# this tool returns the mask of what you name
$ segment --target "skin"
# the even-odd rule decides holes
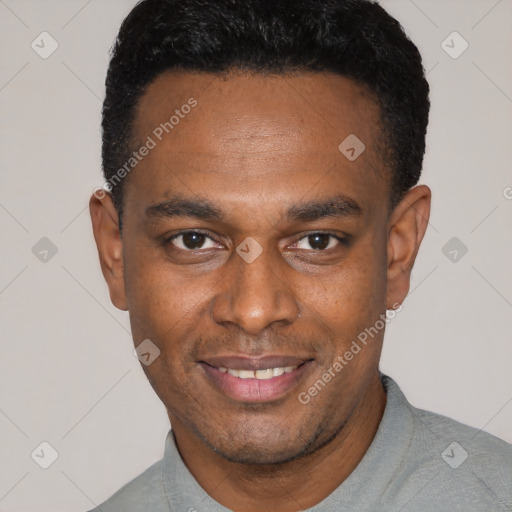
[[[368,92],[350,79],[326,73],[268,76],[232,72],[226,76],[180,72],[159,74],[139,102],[134,131],[140,143],[192,96],[199,104],[136,166],[125,183],[122,237],[119,228],[119,218],[109,195],[91,197],[90,211],[102,269],[114,306],[129,312],[135,345],[149,338],[162,352],[144,371],[167,409],[179,451],[191,474],[212,497],[230,510],[290,512],[314,506],[336,489],[355,468],[374,439],[387,398],[377,374],[384,330],[380,331],[308,404],[299,403],[298,394],[308,390],[347,350],[360,333],[374,324],[382,313],[403,301],[409,288],[411,270],[429,219],[431,193],[423,184],[410,190],[393,210],[389,205],[391,172],[381,158],[377,142],[380,132],[378,109]],[[213,355],[293,355],[313,360],[295,387],[278,400],[257,404],[230,398],[214,387],[198,362]],[[147,208],[178,195],[191,201],[206,200],[225,216],[221,220],[182,216],[146,215]],[[361,212],[299,220],[286,214],[292,207],[321,202],[342,196],[359,205]],[[337,148],[349,134],[355,134],[367,147],[352,163]],[[260,257],[248,264],[235,250],[249,236],[263,248]],[[196,228],[214,239],[197,237],[196,251],[187,248],[179,234]],[[332,237],[307,238],[318,231],[345,239],[345,244]]]

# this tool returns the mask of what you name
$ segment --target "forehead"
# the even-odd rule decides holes
[[[290,75],[265,75],[250,73],[232,73],[225,75],[184,72],[168,72],[162,74],[147,88],[137,107],[134,130],[139,145],[151,139],[154,145],[132,174],[139,197],[146,195],[146,201],[156,202],[180,189],[200,186],[207,195],[222,190],[233,198],[243,183],[253,196],[278,195],[285,201],[287,195],[300,195],[314,188],[331,192],[334,186],[344,195],[357,195],[362,201],[387,203],[389,174],[381,160],[377,144],[380,138],[379,110],[370,94],[352,80],[328,73],[314,73]]]

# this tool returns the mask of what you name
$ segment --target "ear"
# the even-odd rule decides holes
[[[99,255],[101,269],[108,286],[112,303],[119,309],[124,310],[128,310],[125,290],[123,256],[123,244],[119,227],[119,218],[118,213],[113,203],[111,195],[103,189],[97,189],[92,195],[89,202],[89,207],[92,223],[93,231]]]
[[[402,303],[408,293],[410,285],[410,275],[421,243],[427,227],[430,214],[431,196],[431,191],[426,185],[419,185],[409,190],[393,211],[389,219],[388,250],[386,309],[396,309],[396,305]]]

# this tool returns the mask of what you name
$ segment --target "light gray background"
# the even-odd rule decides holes
[[[111,304],[99,267],[86,204],[91,191],[102,183],[100,171],[100,112],[109,50],[122,20],[134,4],[133,0],[0,0],[0,95],[1,121],[0,223],[2,246],[0,276],[1,329],[0,334],[0,511],[84,511],[94,506],[161,457],[169,423],[163,407],[152,391],[133,353],[127,313],[117,311]],[[381,368],[396,379],[414,405],[441,413],[512,442],[512,349],[510,336],[512,324],[512,215],[512,155],[512,0],[386,0],[381,4],[399,19],[421,50],[432,91],[431,120],[422,182],[433,188],[432,221],[413,273],[412,292],[387,332]],[[48,31],[60,46],[48,59],[42,59],[30,46],[42,31]],[[45,471],[29,455],[44,440],[58,452],[59,458]],[[453,60],[440,45],[455,30],[470,44],[468,50]],[[32,252],[33,245],[47,236],[59,250],[44,264]],[[454,236],[467,246],[468,252],[454,264],[441,249]]]

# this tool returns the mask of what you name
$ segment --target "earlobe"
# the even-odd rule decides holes
[[[408,191],[391,214],[389,223],[388,242],[387,288],[386,307],[391,310],[393,304],[402,303],[408,293],[410,284],[410,275],[421,243],[427,227],[430,214],[431,192],[427,186],[419,185]]]
[[[89,206],[94,236],[98,251],[102,272],[108,286],[111,300],[114,305],[119,309],[124,310],[128,310],[125,290],[123,256],[123,244],[119,228],[119,218],[118,213],[114,205],[110,194],[102,191],[101,193],[93,193],[89,202]]]

